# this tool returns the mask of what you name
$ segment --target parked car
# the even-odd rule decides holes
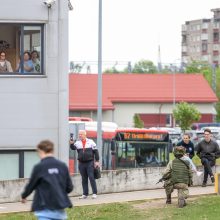
[[[172,152],[174,146],[176,146],[176,144],[181,140],[182,132],[181,134],[180,129],[173,128],[169,127],[153,127],[148,129],[156,129],[168,131],[171,145],[170,144],[170,148],[169,151]]]
[[[198,130],[200,131],[196,131],[196,133],[198,140],[196,145],[195,146],[195,151],[197,151],[197,145],[200,141],[204,139],[204,130]],[[212,133],[212,137],[218,144],[220,147],[220,132],[218,131],[214,131],[213,129]]]
[[[219,132],[220,134],[220,127],[211,126],[209,127],[205,127],[201,128],[201,131],[203,131],[208,128],[209,129],[210,129],[212,133],[215,132]]]
[[[210,122],[208,123],[194,123],[191,125],[191,129],[194,130],[201,130],[201,128],[206,127],[220,127],[220,123],[214,123]]]

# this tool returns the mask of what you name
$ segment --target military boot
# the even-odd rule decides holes
[[[184,198],[180,197],[182,198],[178,198],[178,207],[180,208],[184,208],[182,207],[186,206],[186,202]]]
[[[169,195],[167,195],[166,205],[167,204],[171,204],[171,194]]]

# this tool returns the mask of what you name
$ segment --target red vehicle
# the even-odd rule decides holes
[[[69,121],[93,121],[92,118],[86,117],[69,117]]]
[[[154,166],[166,166],[169,160],[169,135],[167,131],[159,130],[140,129],[132,128],[118,128],[116,124],[111,122],[103,122],[102,125],[103,132],[102,133],[102,170],[109,170],[129,168],[134,168]],[[84,122],[84,128],[79,128],[87,131],[87,137],[93,139],[97,143],[97,122]],[[76,155],[75,154],[70,157],[70,161],[74,159],[74,167],[77,167]],[[70,122],[70,128],[75,123]],[[74,170],[77,172],[77,169]],[[80,124],[82,125],[82,121]]]

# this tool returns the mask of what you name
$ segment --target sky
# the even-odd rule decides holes
[[[158,48],[160,44],[160,56],[162,64],[175,63],[179,63],[181,56],[181,25],[187,21],[213,17],[213,13],[211,9],[216,8],[220,8],[220,4],[219,0],[183,0],[151,0],[102,0],[102,51],[103,69],[114,66],[119,69],[130,61],[132,65],[141,59],[150,60],[156,65],[158,61]],[[80,64],[84,63],[84,68],[88,65],[92,67],[92,71],[96,71],[98,56],[98,12],[99,0],[71,0],[74,10],[69,12],[69,60]]]

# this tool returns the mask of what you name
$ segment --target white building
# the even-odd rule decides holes
[[[0,73],[0,101],[1,105],[0,110],[0,179],[12,179],[25,177],[29,177],[32,167],[39,159],[35,151],[37,144],[44,139],[51,139],[55,144],[55,155],[60,159],[67,163],[69,155],[68,140],[68,68],[68,26],[69,0],[64,0],[54,1],[52,5],[47,4],[42,0],[8,0],[1,3],[0,26],[0,51],[4,50],[6,54],[6,59],[10,61],[14,72],[9,72],[5,71]],[[27,51],[31,52],[35,49],[39,54],[39,63],[37,71],[34,71],[32,64],[28,61],[29,64],[21,65],[25,61],[25,57],[21,56],[21,62],[20,69],[16,71],[16,66],[19,61],[20,55]],[[25,67],[29,65],[29,68]]]

